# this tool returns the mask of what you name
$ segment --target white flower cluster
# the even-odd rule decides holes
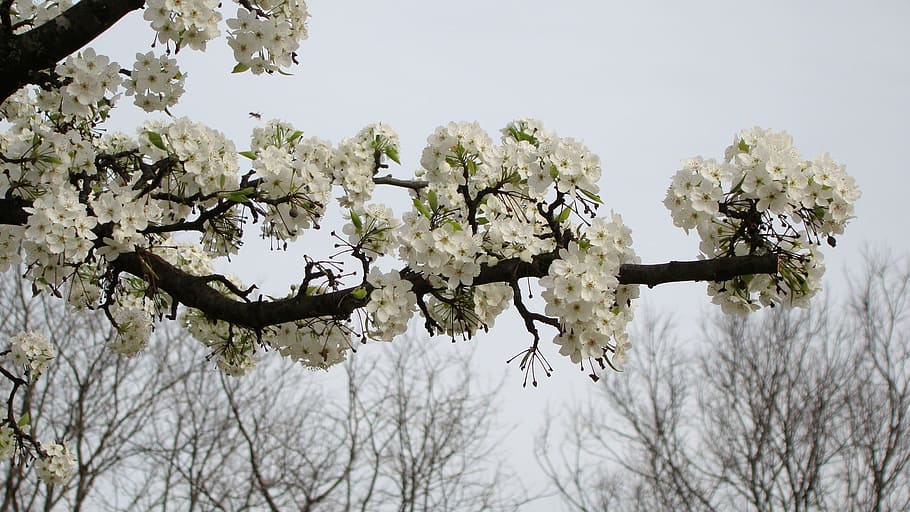
[[[347,352],[351,347],[351,333],[334,319],[330,318],[314,318],[308,320],[278,325],[270,335],[268,341],[269,345],[277,349],[281,355],[310,368],[320,368],[325,369],[344,361]]]
[[[611,222],[599,217],[593,220],[578,242],[570,242],[568,249],[560,249],[560,258],[550,265],[548,275],[540,280],[546,305],[545,313],[560,318],[560,332],[553,341],[561,347],[559,352],[577,364],[586,359],[599,359],[612,354],[623,355],[627,341],[626,326],[632,317],[631,300],[638,297],[637,286],[620,286],[617,277],[621,264],[639,262],[631,248],[631,232],[624,225],[619,215],[614,213]]]
[[[9,269],[19,264],[21,260],[19,253],[19,248],[25,229],[23,226],[4,226],[4,230],[0,230],[0,273],[6,272]]]
[[[275,199],[277,203],[269,204],[268,212],[263,226],[264,235],[288,241],[295,239],[301,230],[307,229],[319,223],[331,198],[331,181],[322,168],[304,159],[297,158],[286,149],[273,146],[269,146],[260,151],[252,166],[261,180],[259,188],[264,200]]]
[[[341,205],[359,211],[364,203],[370,199],[374,189],[373,176],[378,162],[377,157],[387,156],[394,161],[398,160],[399,139],[397,133],[385,124],[371,124],[362,129],[352,138],[344,139],[338,146],[332,163],[334,183],[342,187],[345,194],[338,200]]]
[[[461,288],[456,290],[450,290],[431,296],[427,302],[427,310],[432,320],[442,326],[445,334],[452,337],[461,336],[469,339],[476,335],[479,329],[488,330],[493,326],[496,318],[509,307],[513,294],[511,287],[503,283],[488,284]]]
[[[130,78],[124,83],[128,95],[134,95],[134,103],[147,112],[162,111],[177,104],[184,91],[185,75],[180,72],[177,61],[165,55],[156,57],[152,52],[136,54],[136,61],[130,73]]]
[[[17,443],[14,430],[8,425],[2,424],[0,427],[0,462],[11,458],[15,456],[17,448]]]
[[[482,253],[482,234],[472,234],[469,228],[453,219],[435,227],[432,220],[423,214],[407,212],[398,236],[402,244],[399,250],[400,257],[407,262],[409,267],[419,271],[432,279],[444,278],[444,284],[451,290],[459,286],[470,286],[481,270],[481,266],[487,259]]]
[[[220,13],[215,9],[221,4],[220,0],[147,0],[143,17],[150,22],[152,29],[156,31],[158,41],[167,46],[172,41],[178,50],[186,45],[195,50],[205,50],[207,42],[213,39],[219,35],[218,25],[222,18]]]
[[[110,306],[109,311],[117,326],[117,336],[108,345],[115,353],[125,356],[133,356],[146,347],[152,332],[152,320],[155,310],[153,302],[140,293],[143,288],[137,284],[135,293],[119,293],[116,302]]]
[[[6,357],[13,365],[23,368],[30,380],[36,380],[46,369],[48,364],[57,354],[56,347],[43,335],[33,331],[27,331],[14,336],[10,340],[10,349]]]
[[[183,326],[193,337],[211,350],[209,357],[214,359],[217,367],[227,375],[234,376],[241,376],[246,374],[254,368],[256,363],[256,343],[251,333],[243,329],[235,329],[226,322],[209,320],[198,309],[186,308],[181,320]]]
[[[69,184],[60,184],[55,194],[49,193],[35,198],[31,207],[26,207],[25,211],[30,213],[28,226],[24,233],[24,239],[33,244],[28,246],[30,255],[34,255],[38,250],[43,251],[50,259],[60,255],[64,262],[76,264],[85,259],[92,246],[92,242],[96,237],[92,230],[97,224],[97,219],[88,215],[86,205],[79,201],[78,191]]]
[[[73,5],[72,0],[12,0],[11,5],[9,8],[11,26],[18,27],[15,32],[20,33],[41,25],[57,16]]]
[[[52,442],[44,446],[45,454],[40,457],[35,466],[39,478],[52,485],[59,485],[65,483],[74,472],[76,465],[76,460],[74,456],[64,444]]]
[[[775,253],[780,257],[780,275],[742,276],[727,282],[709,284],[708,293],[726,312],[748,312],[772,304],[804,305],[819,288],[824,268],[818,246],[823,240],[833,245],[835,235],[840,234],[853,215],[854,203],[861,196],[852,178],[826,154],[811,161],[802,160],[788,133],[753,128],[740,133],[726,150],[724,163],[695,157],[687,160],[671,182],[664,203],[670,211],[675,225],[686,230],[696,229],[701,239],[700,250],[704,258],[738,255]]]
[[[51,111],[58,110],[63,114],[70,117],[93,117],[97,113],[109,110],[112,103],[102,101],[118,92],[122,82],[119,72],[120,66],[103,55],[99,55],[91,48],[86,48],[81,52],[68,58],[57,66],[55,72],[69,82],[62,89],[42,93],[42,100]]]
[[[295,62],[296,52],[301,41],[307,38],[306,20],[309,16],[306,4],[303,0],[253,0],[246,4],[254,8],[253,13],[245,7],[238,9],[236,17],[226,20],[229,28],[228,44],[232,48],[236,62],[235,72],[250,70],[255,74],[270,73],[289,67]]]
[[[401,226],[401,222],[388,207],[378,204],[365,204],[361,213],[351,210],[348,215],[351,221],[343,227],[343,233],[348,235],[348,242],[355,247],[359,247],[366,258],[372,260],[389,253],[397,246],[397,229]]]
[[[416,306],[416,297],[412,291],[412,283],[402,278],[398,271],[381,273],[374,267],[368,278],[368,282],[375,287],[370,295],[370,300],[366,307],[366,311],[370,315],[371,325],[369,333],[375,339],[390,341],[396,336],[404,333],[407,329],[408,320],[412,317]]]

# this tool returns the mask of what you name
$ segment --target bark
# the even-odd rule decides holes
[[[115,267],[146,280],[156,289],[167,292],[175,301],[202,311],[211,318],[226,321],[240,326],[256,329],[292,321],[323,316],[346,318],[355,310],[368,304],[369,294],[363,299],[354,298],[356,286],[318,295],[302,296],[266,301],[241,301],[226,296],[209,286],[212,278],[190,275],[171,265],[157,255],[146,253],[122,254],[115,262]],[[621,266],[619,280],[621,284],[644,284],[651,286],[668,282],[714,280],[724,280],[739,275],[773,273],[777,271],[777,257],[773,255],[761,256],[741,256],[653,265],[626,264]],[[521,278],[546,276],[549,266],[556,258],[555,252],[536,256],[530,264],[516,259],[500,261],[496,266],[484,266],[474,283],[510,282]],[[414,293],[421,297],[432,290],[429,282],[421,275],[407,269],[401,272],[403,277],[412,283]]]
[[[60,15],[44,24],[17,35],[11,34],[6,26],[0,29],[0,103],[26,84],[41,82],[39,72],[52,68],[59,61],[78,50],[110,28],[128,13],[143,7],[145,0],[81,0]]]

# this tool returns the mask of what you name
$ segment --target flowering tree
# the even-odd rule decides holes
[[[701,260],[642,266],[632,250],[630,232],[617,214],[597,218],[600,160],[578,141],[547,131],[538,121],[523,119],[506,124],[497,143],[475,123],[449,123],[429,136],[416,177],[404,179],[384,172],[399,159],[397,134],[385,124],[370,125],[337,144],[305,136],[288,122],[271,121],[254,130],[247,149],[240,151],[220,132],[183,117],[148,121],[132,135],[98,131],[125,95],[147,112],[165,111],[177,104],[186,78],[178,67],[178,50],[202,50],[224,30],[236,62],[233,72],[280,73],[296,62],[296,48],[306,36],[307,10],[303,0],[235,0],[236,14],[221,25],[223,5],[215,0],[104,0],[58,1],[0,0],[0,116],[7,131],[0,133],[0,270],[22,262],[36,291],[54,293],[78,308],[101,309],[119,334],[111,349],[128,356],[142,350],[157,318],[178,318],[209,351],[226,374],[246,373],[259,350],[270,348],[305,365],[324,368],[342,361],[356,341],[389,340],[404,332],[410,318],[419,312],[428,331],[465,339],[490,326],[512,301],[532,341],[519,355],[526,381],[551,370],[539,347],[541,325],[552,329],[561,354],[592,368],[621,365],[629,345],[625,331],[640,284],[705,279],[714,301],[729,311],[749,311],[762,305],[803,304],[816,292],[823,267],[818,245],[843,231],[859,193],[842,167],[826,156],[803,161],[786,134],[753,128],[736,136],[722,161],[689,159],[674,179],[665,202],[676,224],[701,236]],[[318,227],[335,195],[348,220],[337,240],[338,254],[327,260],[304,255],[305,268],[286,296],[267,300],[237,279],[213,271],[212,260],[238,252],[246,226],[254,224],[279,249]],[[139,55],[129,70],[83,46],[131,11],[142,9],[156,36],[156,51]],[[13,338],[8,354],[15,369],[3,373],[18,386],[28,386],[53,355],[38,333]],[[34,450],[54,475],[66,451],[33,440],[10,409],[3,434],[15,447]],[[369,202],[375,186],[397,187],[410,195],[412,208],[398,219],[388,207]],[[532,310],[522,299],[519,282],[538,278],[546,305],[542,312]],[[399,258],[395,271],[381,261]]]

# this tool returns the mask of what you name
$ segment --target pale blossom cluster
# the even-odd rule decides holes
[[[818,246],[824,242],[834,245],[834,236],[842,233],[847,222],[853,217],[854,205],[860,194],[851,176],[826,153],[812,161],[802,160],[788,133],[754,128],[740,133],[726,150],[724,163],[698,157],[687,160],[671,182],[664,203],[670,211],[675,225],[688,231],[695,228],[701,238],[700,251],[704,258],[753,254],[777,254],[780,259],[779,275],[742,276],[726,282],[709,284],[708,293],[727,312],[748,312],[772,304],[804,305],[819,288],[824,266]]]
[[[571,242],[568,247],[560,250],[560,257],[550,265],[548,275],[540,279],[546,304],[545,313],[560,319],[560,332],[553,341],[560,346],[560,354],[569,357],[575,364],[587,359],[608,359],[620,365],[628,342],[626,326],[632,318],[631,300],[638,297],[637,286],[620,286],[617,278],[621,264],[639,262],[631,248],[631,234],[618,215],[614,213],[611,221],[597,217],[582,233],[578,242]]]
[[[235,329],[230,323],[208,319],[201,311],[191,308],[186,308],[180,321],[190,335],[209,349],[208,357],[214,360],[217,367],[228,376],[241,376],[246,374],[254,368],[256,363],[256,342],[253,334],[244,329]]]
[[[92,117],[99,112],[110,110],[111,102],[104,102],[118,92],[122,84],[122,79],[119,74],[120,66],[104,55],[99,55],[91,48],[87,48],[77,54],[72,55],[56,66],[55,72],[68,82],[60,89],[45,92],[41,95],[42,101],[51,110],[57,110],[68,117]]]
[[[342,232],[348,236],[348,242],[353,247],[358,247],[365,257],[370,260],[374,260],[381,256],[391,253],[398,245],[397,231],[401,225],[401,220],[396,217],[391,209],[382,204],[364,204],[361,214],[351,209],[348,215],[351,222],[344,225]]]
[[[14,27],[18,27],[15,32],[20,33],[41,25],[52,19],[73,5],[73,0],[12,0],[10,8],[10,24]]]
[[[220,32],[218,26],[222,18],[221,14],[217,9],[222,2],[219,0],[147,0],[143,16],[157,34],[157,41],[169,47],[172,42],[177,50],[185,46],[197,50],[205,50],[207,42],[218,36]]]
[[[397,133],[386,124],[371,124],[360,130],[354,137],[342,140],[334,154],[332,165],[334,183],[343,187],[344,195],[338,199],[341,205],[359,211],[365,202],[370,201],[374,188],[373,177],[382,158],[387,157],[394,161],[398,161],[398,151],[399,141]]]
[[[17,444],[15,432],[9,425],[4,424],[0,424],[0,461],[4,461],[12,458],[15,456],[17,449]]]
[[[76,461],[75,457],[65,444],[55,442],[51,442],[43,446],[45,453],[36,461],[35,466],[39,478],[52,485],[59,485],[65,483],[72,475],[75,470],[76,465]]]
[[[259,191],[261,200],[268,203],[267,214],[263,226],[264,235],[287,241],[295,239],[301,231],[318,225],[331,198],[331,181],[322,168],[304,159],[297,158],[285,148],[269,146],[260,151],[253,163],[253,168],[260,179]]]
[[[176,105],[184,91],[184,85],[186,77],[180,70],[176,59],[171,58],[167,55],[155,56],[153,52],[136,53],[136,61],[130,73],[129,78],[124,84],[128,95],[134,95],[134,104],[147,112],[164,111],[168,108]]]
[[[487,331],[493,327],[496,318],[510,306],[513,293],[511,286],[504,283],[491,283],[450,290],[431,296],[427,302],[427,310],[432,320],[442,327],[444,334],[453,337],[473,338],[480,329]]]
[[[181,163],[164,177],[168,179],[162,182],[158,188],[185,196],[201,195],[204,199],[198,202],[203,205],[214,204],[219,198],[218,193],[236,188],[238,184],[239,165],[235,145],[223,133],[184,117],[169,123],[151,122],[147,123],[139,137],[140,151],[154,162],[170,157]]]
[[[390,341],[395,337],[406,332],[409,319],[413,316],[416,306],[416,297],[412,290],[412,283],[402,278],[398,271],[382,273],[374,267],[367,279],[374,288],[370,294],[370,299],[365,308],[370,318],[369,334],[375,339]]]
[[[139,282],[133,286],[134,293],[125,292],[118,294],[117,299],[109,308],[109,312],[115,324],[117,335],[108,345],[114,352],[124,356],[133,356],[145,348],[152,333],[152,322],[155,312],[155,305],[152,300],[144,296],[141,292],[143,288]]]
[[[296,63],[296,52],[301,41],[308,37],[306,22],[309,16],[306,4],[303,0],[252,0],[248,4],[253,10],[243,7],[238,9],[236,17],[227,19],[229,30],[228,43],[232,50],[237,64],[235,72],[249,70],[256,74],[279,71]]]
[[[324,317],[277,325],[269,330],[267,341],[270,346],[278,350],[281,355],[310,368],[326,369],[344,361],[347,353],[351,348],[351,332],[344,325],[329,317]]]
[[[408,266],[432,278],[439,276],[441,283],[451,290],[461,286],[470,286],[481,270],[481,264],[486,261],[482,246],[482,234],[476,234],[453,218],[435,227],[430,218],[419,213],[409,212],[404,214],[404,221],[398,234],[401,245],[399,249],[400,258],[407,262]]]
[[[30,380],[34,380],[47,369],[48,364],[57,354],[56,347],[43,335],[34,331],[25,331],[10,338],[10,348],[5,357],[15,366],[21,368]]]

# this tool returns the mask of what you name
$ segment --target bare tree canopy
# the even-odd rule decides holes
[[[836,510],[889,511],[910,509],[910,261],[906,258],[869,256],[864,274],[852,278],[848,293],[838,300],[803,311],[775,310],[759,318],[719,317],[706,330],[700,350],[683,350],[667,321],[651,319],[638,337],[641,356],[622,379],[608,379],[603,385],[603,402],[572,413],[568,439],[560,444],[544,431],[538,453],[540,462],[572,510]]]
[[[28,328],[47,329],[60,361],[17,398],[16,408],[30,415],[29,427],[47,438],[68,440],[76,461],[75,477],[58,486],[35,480],[18,460],[3,461],[2,510],[392,510],[427,511],[512,510],[519,504],[514,480],[507,491],[503,480],[509,474],[494,446],[495,391],[477,391],[469,354],[434,356],[423,341],[410,337],[381,354],[350,361],[342,376],[317,375],[279,360],[240,380],[224,376],[173,328],[158,332],[150,346],[150,357],[122,358],[107,347],[116,337],[103,318],[70,309],[44,295],[32,298],[13,273],[0,278],[0,308],[9,313],[0,320],[0,337]]]
[[[820,290],[825,246],[834,247],[853,217],[860,190],[844,166],[826,153],[804,158],[787,132],[756,127],[738,131],[717,158],[688,157],[671,178],[663,203],[674,226],[699,237],[699,251],[694,260],[644,265],[633,248],[631,231],[617,212],[601,215],[601,159],[578,139],[558,134],[536,119],[514,119],[493,136],[476,122],[449,122],[432,130],[412,174],[402,175],[399,133],[386,123],[370,123],[337,143],[306,135],[290,121],[262,119],[242,146],[202,120],[174,116],[191,75],[180,68],[185,55],[224,43],[232,52],[224,74],[285,75],[298,64],[298,48],[309,36],[310,13],[305,0],[0,0],[0,272],[21,266],[33,292],[51,295],[84,311],[102,311],[115,340],[106,346],[126,357],[143,351],[159,323],[176,319],[212,356],[218,368],[231,377],[250,373],[263,352],[275,353],[308,367],[324,369],[343,362],[361,342],[390,341],[406,333],[413,318],[430,334],[465,340],[488,331],[506,310],[517,312],[526,335],[516,365],[534,387],[553,370],[540,343],[550,337],[559,354],[590,373],[622,366],[630,345],[627,330],[640,287],[683,281],[706,281],[709,299],[729,313],[805,305]],[[24,411],[13,407],[53,362],[57,347],[44,333],[23,330],[3,341],[0,373],[10,386],[7,413],[0,421],[0,455],[35,457],[38,476],[60,485],[70,477],[76,460],[65,436],[54,441],[37,439]],[[230,268],[255,228],[260,246],[299,254],[295,269],[274,295],[240,279]],[[131,34],[140,53],[123,66],[87,45],[135,11],[147,22],[147,34]],[[130,135],[110,129],[121,108],[140,108],[145,121]],[[396,209],[373,200],[377,187],[400,194]]]

